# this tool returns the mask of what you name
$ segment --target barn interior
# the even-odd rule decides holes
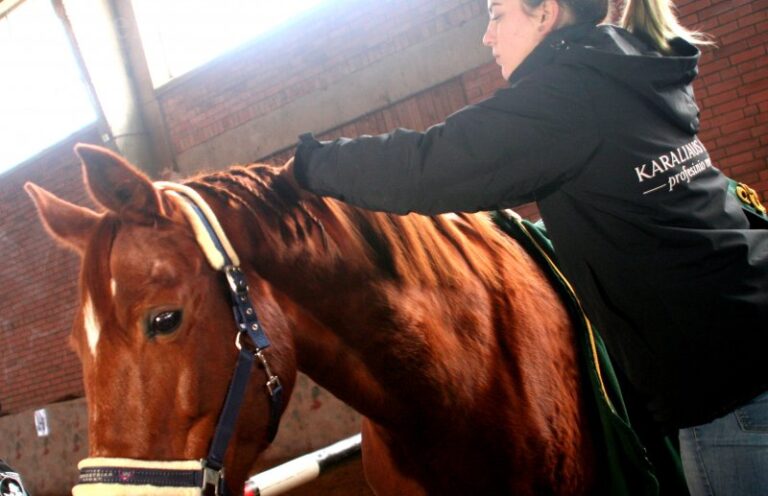
[[[197,173],[256,162],[281,164],[292,157],[299,133],[312,132],[320,139],[383,133],[399,127],[421,130],[440,122],[461,107],[484,100],[505,84],[489,50],[480,42],[488,20],[486,0],[285,0],[281,2],[108,0],[0,0],[0,258],[0,457],[20,472],[30,493],[39,496],[66,495],[77,480],[77,462],[88,455],[87,421],[80,363],[67,341],[77,304],[78,256],[55,245],[43,230],[22,185],[31,180],[72,203],[95,207],[83,186],[79,161],[72,149],[76,143],[98,144],[119,152],[153,179],[179,180]],[[768,1],[680,0],[677,5],[683,25],[712,34],[718,44],[704,49],[695,89],[703,124],[700,136],[720,169],[736,179],[750,184],[764,200],[768,199]],[[302,374],[276,440],[253,468],[254,474],[359,432],[360,415]],[[358,455],[311,483],[286,494],[368,495]],[[525,218],[538,216],[533,204],[517,209]]]

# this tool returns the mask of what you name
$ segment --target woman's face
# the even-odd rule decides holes
[[[557,4],[546,0],[538,7],[532,10],[524,10],[523,0],[488,0],[488,7],[490,18],[486,31],[483,37],[483,44],[491,49],[496,62],[501,68],[502,75],[506,80],[540,42],[554,27],[554,19],[557,15]]]

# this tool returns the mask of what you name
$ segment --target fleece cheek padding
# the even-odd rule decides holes
[[[78,484],[72,490],[72,496],[202,496],[202,490],[199,488],[190,488],[162,487],[146,485],[132,486],[117,484],[99,484]]]
[[[202,489],[198,487],[182,487],[167,485],[134,484],[130,482],[133,472],[138,473],[142,470],[150,470],[177,471],[181,473],[202,472],[203,467],[201,461],[192,460],[176,461],[152,461],[121,458],[87,458],[78,463],[78,468],[81,472],[88,469],[101,469],[108,471],[117,468],[122,472],[117,477],[121,480],[114,482],[104,482],[100,481],[90,482],[84,481],[81,474],[81,482],[72,489],[73,496],[202,496]]]
[[[240,265],[239,259],[217,218],[207,203],[196,191],[189,187],[178,183],[158,181],[154,183],[155,188],[166,193],[171,200],[175,202],[189,222],[199,244],[212,267],[217,270],[222,270],[225,264],[224,258],[221,252],[216,246],[215,237],[219,240],[224,253],[229,257],[232,264],[236,266]],[[214,233],[209,232],[195,209],[189,202],[193,203],[204,216]],[[184,201],[184,196],[190,201]]]

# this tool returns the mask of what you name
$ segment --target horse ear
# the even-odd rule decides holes
[[[42,224],[54,239],[82,254],[85,250],[91,231],[102,216],[87,208],[75,205],[59,198],[46,190],[28,181],[24,186],[25,190],[32,199],[35,205]]]
[[[74,148],[83,163],[85,182],[93,198],[108,209],[118,214],[120,218],[142,223],[151,222],[163,213],[161,199],[149,178],[123,158],[109,150],[95,145],[79,144]]]

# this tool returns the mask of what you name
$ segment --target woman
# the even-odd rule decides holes
[[[689,485],[693,494],[764,494],[768,487],[768,372],[765,362],[768,327],[768,230],[752,228],[736,197],[727,194],[728,179],[715,168],[697,134],[700,119],[690,84],[697,73],[699,37],[678,25],[667,0],[630,0],[620,27],[597,25],[607,14],[607,0],[489,0],[490,21],[482,42],[490,49],[510,85],[486,101],[465,108],[423,133],[399,129],[389,134],[321,143],[304,134],[292,168],[298,184],[314,193],[331,196],[365,208],[400,213],[433,213],[500,209],[536,200],[561,264],[637,398],[661,427],[680,430],[681,451]]]

